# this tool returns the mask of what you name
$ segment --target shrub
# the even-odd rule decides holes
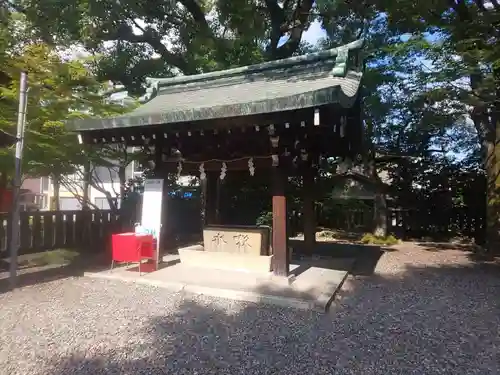
[[[333,239],[335,239],[336,235],[337,234],[333,231],[327,230],[323,230],[319,232],[318,231],[317,236],[318,238]]]
[[[389,246],[398,244],[400,242],[397,238],[392,235],[390,235],[385,237],[375,236],[374,234],[370,233],[365,233],[361,239],[360,242],[364,244],[384,245]]]
[[[50,265],[65,265],[70,263],[74,261],[79,255],[77,251],[65,249],[56,249],[54,250],[46,251],[32,256],[20,265],[30,267],[40,267]]]
[[[264,212],[258,217],[256,221],[256,225],[268,226],[272,226],[273,218],[272,212],[271,212],[267,211],[269,212]]]

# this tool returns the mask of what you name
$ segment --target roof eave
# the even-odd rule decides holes
[[[247,116],[288,111],[305,108],[318,107],[330,104],[338,104],[345,108],[349,108],[353,106],[359,93],[359,86],[354,95],[350,96],[346,95],[338,85],[330,88],[309,92],[281,98],[276,98],[253,102],[185,110],[181,110],[167,113],[157,113],[148,115],[122,116],[113,118],[99,119],[83,119],[74,121],[67,124],[69,130],[78,132],[125,128],[200,121],[207,120],[212,120],[231,117]]]

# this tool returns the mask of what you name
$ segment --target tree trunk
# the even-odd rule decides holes
[[[125,214],[124,216],[122,209],[124,201],[125,195],[126,173],[126,167],[121,165],[118,169],[118,174],[120,186],[119,196],[116,202],[116,207],[117,211],[120,215],[120,227],[123,228],[127,225],[127,219]]]
[[[374,198],[374,215],[373,220],[374,218],[374,235],[379,237],[383,237],[387,236],[387,203],[386,196],[383,192],[377,191]]]
[[[60,209],[60,180],[59,176],[52,176],[53,186],[53,191],[54,193],[53,197],[54,201],[54,209],[57,211],[61,210]]]
[[[498,84],[500,81],[500,70],[497,65],[493,70],[493,74],[496,82],[496,96],[492,113],[490,131],[491,135],[490,140],[487,145],[486,159],[487,193],[486,222],[486,244],[488,252],[496,254],[500,253],[500,88]]]
[[[500,145],[498,145],[498,140],[493,142],[489,142],[487,148],[485,155],[486,159],[485,164],[487,183],[486,231],[486,246],[488,251],[492,253],[496,253],[500,252],[500,167]],[[496,129],[496,133],[500,133],[500,129]],[[497,134],[497,139],[499,139],[500,134]]]
[[[109,207],[112,213],[116,215],[119,213],[118,202],[118,200],[113,198],[112,194],[111,193],[107,191],[103,191],[104,194],[108,202]]]
[[[0,210],[3,210],[4,208],[4,203],[3,199],[8,185],[8,181],[7,174],[3,173],[1,173],[0,176]]]
[[[373,232],[375,236],[383,237],[387,236],[387,210],[388,212],[387,202],[384,184],[379,175],[376,166],[374,162],[369,162],[369,174],[373,182],[374,194],[374,199],[373,208],[374,212],[373,221]]]
[[[90,207],[89,208],[90,198],[89,194],[90,188],[91,174],[90,167],[90,163],[86,162],[84,166],[84,173],[83,190],[82,209],[87,211]]]
[[[475,107],[471,115],[473,122],[481,140],[481,145],[483,157],[483,161],[486,177],[486,226],[485,231],[486,239],[485,243],[487,251],[491,253],[496,253],[500,252],[500,179],[500,122],[498,113],[500,113],[500,89],[498,89],[496,95],[497,98],[493,107],[491,116],[487,115],[487,110],[482,107]],[[474,88],[478,87],[481,80],[479,74],[471,75],[471,86]],[[495,76],[500,79],[500,72],[496,72]]]
[[[118,174],[120,186],[120,189],[118,201],[118,208],[122,206],[123,200],[125,195],[126,175],[126,167],[124,166],[120,166],[118,170]]]

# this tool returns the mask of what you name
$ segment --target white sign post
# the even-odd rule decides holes
[[[160,235],[161,231],[162,209],[163,187],[163,179],[146,179],[144,183],[144,189],[142,209],[141,227],[155,238],[157,246],[156,247],[156,264],[157,268],[160,260]]]

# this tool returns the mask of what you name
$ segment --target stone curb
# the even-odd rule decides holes
[[[116,274],[109,274],[90,272],[85,272],[83,276],[87,277],[99,279],[116,280],[126,282],[152,286],[165,289],[175,293],[188,293],[248,302],[255,303],[261,303],[296,309],[311,310],[319,312],[325,312],[333,297],[325,304],[325,299],[320,297],[318,300],[306,300],[288,297],[284,297],[232,289],[216,288],[206,287],[198,285],[159,281],[141,277],[133,279]]]

